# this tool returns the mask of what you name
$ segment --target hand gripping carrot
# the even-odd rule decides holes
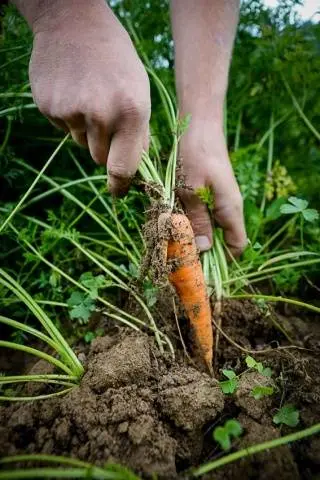
[[[192,229],[188,218],[182,214],[172,214],[164,213],[160,215],[159,222],[163,224],[165,218],[166,225],[170,232],[167,247],[167,262],[169,273],[169,281],[174,287],[188,317],[193,331],[197,347],[202,360],[208,368],[211,374],[213,371],[212,365],[213,353],[213,333],[211,319],[211,309],[204,277]]]

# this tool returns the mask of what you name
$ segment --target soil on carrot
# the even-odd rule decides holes
[[[243,428],[243,435],[232,443],[237,450],[290,433],[295,430],[286,426],[278,427],[271,420],[281,404],[293,403],[300,412],[300,422],[297,428],[305,428],[320,421],[320,373],[319,354],[320,336],[316,329],[316,317],[301,318],[290,312],[279,312],[276,318],[296,344],[310,350],[294,349],[275,350],[277,346],[286,346],[290,343],[275,327],[271,316],[250,302],[228,301],[222,307],[222,327],[225,334],[248,351],[271,350],[265,353],[250,354],[273,371],[271,379],[261,375],[256,371],[247,369],[244,359],[247,354],[221,335],[217,359],[219,380],[222,380],[221,368],[233,369],[240,376],[238,390],[232,395],[224,395],[217,381],[198,369],[184,354],[177,334],[176,339],[177,358],[173,360],[170,355],[161,356],[151,336],[122,328],[106,329],[106,336],[96,339],[85,354],[86,372],[80,385],[63,397],[20,404],[7,404],[0,408],[0,456],[22,453],[42,453],[71,456],[101,465],[109,461],[126,465],[146,479],[157,473],[159,479],[190,478],[190,469],[224,454],[212,437],[213,429],[232,418],[238,419]],[[226,466],[203,477],[207,479],[262,479],[314,479],[320,463],[320,439],[312,437],[291,445],[267,451]],[[252,388],[258,385],[273,386],[276,394],[257,400],[251,396]],[[49,393],[37,384],[29,394]],[[168,324],[174,332],[175,319],[167,317]],[[33,367],[41,371],[42,364]]]

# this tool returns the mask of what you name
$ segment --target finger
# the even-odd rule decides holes
[[[108,179],[108,189],[111,194],[117,196],[124,196],[128,190],[132,179],[138,167],[144,147],[145,135],[139,137],[137,131],[130,132],[122,130],[118,130],[112,137],[107,163]]]
[[[88,147],[87,135],[85,131],[75,130],[70,130],[71,135],[74,141],[78,144],[86,148]]]
[[[47,117],[51,124],[56,127],[56,128],[61,129],[66,133],[70,132],[68,127],[65,123],[65,122],[60,119],[51,117]]]
[[[224,232],[224,238],[227,246],[234,257],[239,257],[247,245],[247,237],[246,233],[241,200],[230,201],[229,204],[215,211],[214,212],[214,217],[216,221],[223,230]]]
[[[79,113],[71,116],[65,116],[63,120],[67,127],[75,143],[82,146],[86,148],[88,147],[86,131],[86,127],[83,115]]]
[[[185,208],[186,214],[190,221],[195,237],[196,243],[200,251],[206,251],[210,249],[212,245],[212,232],[213,228],[207,207],[194,192],[195,191],[184,189],[179,189],[178,194]]]
[[[149,148],[150,139],[150,135],[149,124],[148,126],[144,137],[143,146],[143,150],[146,152],[148,152]]]
[[[110,139],[106,127],[96,124],[89,124],[87,131],[87,138],[89,150],[92,158],[98,165],[106,165],[109,152],[110,144]]]

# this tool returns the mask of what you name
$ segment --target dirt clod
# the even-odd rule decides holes
[[[232,442],[232,449],[238,450],[293,432],[288,426],[274,426],[272,419],[281,404],[293,403],[300,413],[300,422],[297,428],[306,428],[320,421],[320,363],[316,350],[272,350],[265,354],[258,353],[262,349],[270,348],[270,342],[287,345],[286,340],[275,328],[270,318],[249,302],[224,302],[222,313],[222,327],[229,337],[243,347],[257,351],[254,358],[273,371],[272,378],[266,377],[251,369],[246,372],[245,353],[221,336],[219,344],[217,371],[233,368],[238,377],[238,388],[233,395],[223,395],[217,380],[200,371],[185,359],[182,349],[176,348],[176,361],[160,354],[151,336],[122,328],[114,328],[104,337],[95,340],[86,354],[86,372],[80,385],[64,396],[35,402],[0,405],[0,456],[28,453],[41,453],[70,456],[98,465],[111,461],[128,466],[144,479],[155,478],[169,480],[191,478],[185,473],[191,468],[217,458],[223,454],[212,434],[215,428],[233,417],[242,424],[243,434]],[[316,477],[320,465],[319,438],[314,437],[246,457],[212,472],[203,478],[215,480],[288,480],[310,480]],[[298,339],[301,343],[309,330],[308,345],[319,345],[319,336],[311,327],[307,327],[305,318],[294,323],[302,327]],[[251,390],[257,385],[274,387],[274,394],[255,400]]]
[[[159,355],[154,344],[146,334],[132,335],[119,337],[117,342],[102,339],[94,343],[89,354],[88,367],[81,384],[64,397],[21,405],[2,408],[1,424],[13,432],[13,436],[0,439],[0,454],[30,452],[70,455],[101,465],[112,459],[146,475],[156,473],[165,478],[176,478],[176,457],[187,457],[190,462],[194,460],[195,452],[200,453],[202,442],[201,430],[207,422],[213,422],[224,405],[223,395],[217,385],[208,375],[198,372],[194,367],[165,362],[160,357],[156,363],[150,359]],[[178,435],[185,438],[184,442],[177,442]],[[162,374],[159,380],[159,370]],[[157,372],[154,365],[158,366]]]
[[[256,420],[262,420],[262,417],[270,410],[273,400],[269,395],[259,399],[255,399],[252,394],[253,388],[257,386],[264,387],[271,387],[275,388],[275,382],[270,378],[262,375],[255,371],[244,373],[240,378],[238,388],[235,395],[236,399],[235,402],[247,415]]]

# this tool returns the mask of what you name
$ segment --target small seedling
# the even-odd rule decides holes
[[[267,396],[269,396],[273,395],[274,391],[274,389],[273,387],[265,386],[257,386],[252,389],[251,394],[254,398],[254,399],[259,400]]]
[[[243,430],[242,425],[236,420],[232,419],[225,422],[224,426],[220,426],[214,429],[213,435],[214,439],[220,446],[224,450],[229,450],[231,447],[231,438],[238,438],[242,434]]]
[[[276,424],[284,424],[291,427],[295,427],[298,425],[299,421],[299,410],[297,410],[295,406],[291,404],[287,404],[280,408],[279,410],[275,416],[273,418],[273,422]]]
[[[233,370],[222,370],[223,375],[228,378],[228,380],[220,381],[219,384],[223,393],[226,394],[231,394],[235,392],[238,387],[238,378],[236,374]]]
[[[249,356],[247,356],[245,360],[248,367],[256,370],[261,374],[264,376],[269,377],[273,376],[272,375],[272,370],[268,367],[264,367],[262,363],[263,362],[257,362],[253,357]]]

